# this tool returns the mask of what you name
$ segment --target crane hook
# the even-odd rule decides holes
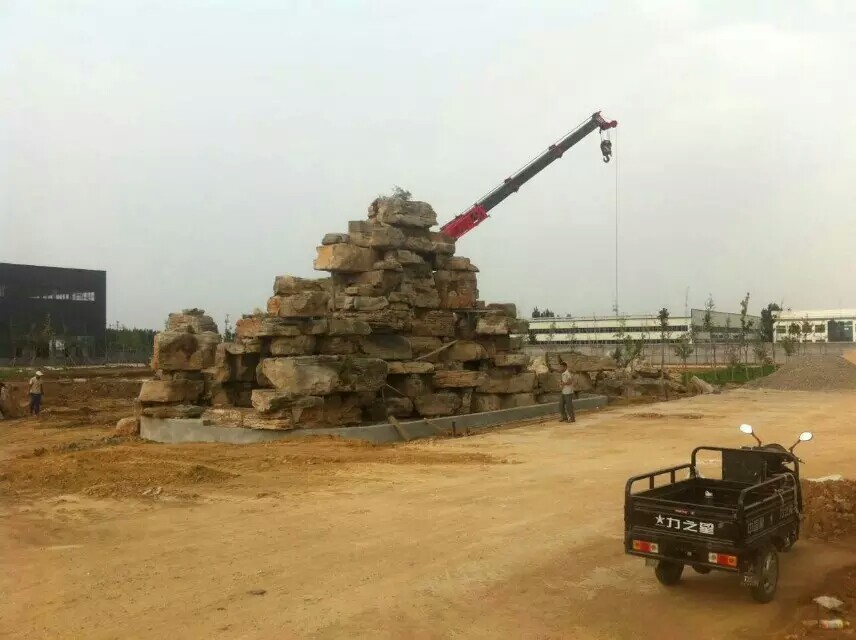
[[[612,147],[611,140],[607,139],[602,139],[600,145],[601,150],[603,157],[603,162],[608,163],[612,154]]]

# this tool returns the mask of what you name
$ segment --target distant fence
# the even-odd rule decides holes
[[[564,341],[555,343],[540,343],[536,345],[525,345],[525,351],[531,355],[539,355],[548,352],[574,351],[587,355],[603,357],[611,357],[616,345],[570,344]],[[841,355],[847,352],[856,350],[856,343],[807,343],[799,345],[799,350],[793,355]],[[694,351],[687,360],[687,366],[713,366],[714,356],[709,344],[694,344]],[[650,344],[645,346],[643,358],[654,364],[660,363],[664,353],[660,344]],[[775,345],[775,350],[771,349],[772,344],[767,344],[768,355],[772,356],[774,351],[776,364],[784,364],[789,359],[780,343]],[[672,346],[666,345],[664,357],[665,363],[671,365],[683,365],[682,361],[674,352]],[[727,366],[726,344],[717,344],[715,357],[717,366]],[[760,365],[750,345],[749,354],[749,364]]]

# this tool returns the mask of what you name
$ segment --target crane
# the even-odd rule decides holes
[[[608,121],[597,111],[581,125],[555,144],[551,145],[541,154],[483,197],[468,210],[458,215],[442,227],[441,231],[450,238],[457,240],[488,218],[488,212],[518,190],[524,184],[561,156],[569,149],[595,130],[605,131],[617,127],[617,121]],[[604,163],[609,162],[612,153],[611,142],[608,138],[602,138],[600,145]]]

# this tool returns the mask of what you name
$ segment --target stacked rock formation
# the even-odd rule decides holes
[[[400,418],[446,416],[536,404],[536,374],[526,370],[528,358],[522,351],[522,337],[528,333],[528,322],[518,319],[514,304],[486,304],[478,300],[477,269],[467,258],[454,255],[455,243],[442,233],[429,230],[436,224],[436,213],[427,203],[395,198],[379,198],[370,205],[368,219],[349,223],[348,233],[327,234],[318,248],[314,269],[331,273],[327,278],[307,279],[284,275],[276,278],[266,312],[245,316],[237,322],[235,342],[221,342],[211,319],[196,310],[170,315],[168,330],[156,336],[154,364],[160,378],[144,385],[140,399],[149,412],[169,413],[168,405],[206,405],[205,417],[217,424],[282,429],[349,425],[384,420],[391,415]]]

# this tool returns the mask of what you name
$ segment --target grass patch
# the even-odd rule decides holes
[[[722,384],[726,382],[732,382],[738,384],[742,384],[755,379],[766,376],[774,372],[779,367],[776,365],[752,366],[744,366],[740,365],[735,367],[724,367],[715,369],[699,370],[685,374],[686,375],[685,384],[691,376],[696,376],[705,381],[712,384]]]

